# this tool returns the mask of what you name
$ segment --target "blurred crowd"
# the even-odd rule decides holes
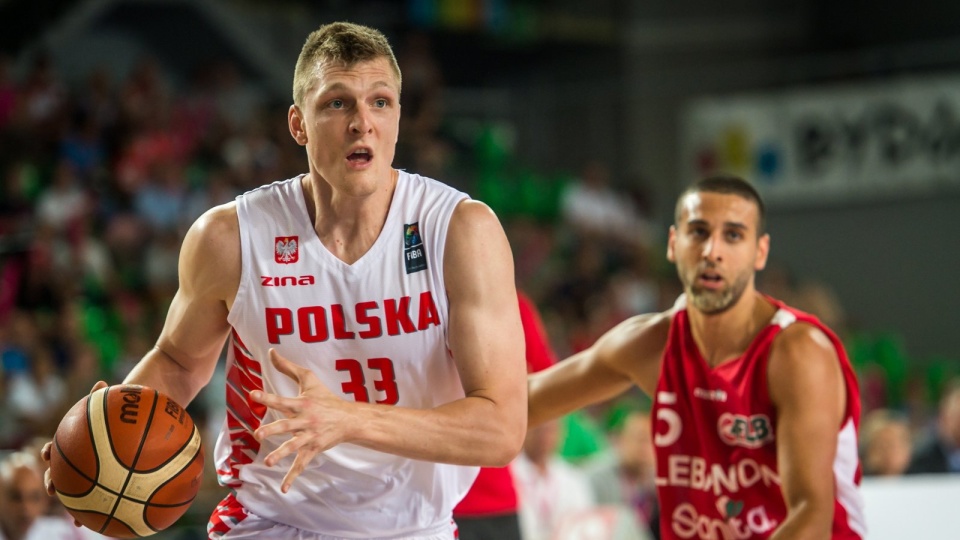
[[[79,82],[65,83],[49,56],[39,54],[22,73],[15,73],[13,58],[0,56],[0,451],[6,450],[0,469],[0,517],[26,512],[36,490],[35,461],[36,440],[49,440],[63,414],[100,379],[118,383],[155,341],[177,284],[177,258],[183,233],[202,212],[260,185],[305,172],[305,156],[286,130],[288,100],[272,98],[245,79],[235,62],[221,61],[200,66],[177,87],[158,62],[145,57],[123,78],[98,69]],[[667,216],[657,216],[641,179],[618,179],[608,163],[591,160],[575,171],[531,171],[495,122],[464,132],[444,110],[444,83],[426,35],[411,35],[397,50],[404,77],[403,112],[396,165],[450,183],[489,203],[501,216],[515,251],[518,286],[537,302],[559,359],[589,346],[602,333],[632,315],[669,307],[681,290],[664,256]],[[590,508],[629,508],[627,514],[586,514],[620,532],[618,538],[656,536],[656,519],[648,402],[634,392],[614,403],[532,431],[515,468],[526,540],[558,537],[589,525],[569,519]],[[909,472],[960,472],[960,386],[949,385],[950,368],[913,378],[900,344],[883,334],[863,334],[826,286],[797,280],[775,264],[761,276],[760,290],[820,316],[846,340],[864,388],[863,463],[866,474],[888,475]],[[198,424],[219,424],[222,386],[214,383],[189,408]],[[209,465],[209,485],[193,519],[200,532],[210,509],[221,496]],[[45,503],[29,510],[29,515],[61,515]],[[212,448],[214,425],[207,427],[207,448]],[[3,521],[3,535],[17,526]],[[31,487],[10,489],[22,481]]]

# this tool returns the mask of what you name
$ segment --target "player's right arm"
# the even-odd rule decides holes
[[[149,386],[168,395],[185,407],[211,379],[230,327],[227,321],[228,312],[239,285],[241,270],[239,224],[235,203],[229,203],[209,210],[194,223],[185,236],[179,258],[179,288],[170,305],[162,331],[154,348],[146,354],[127,376],[124,382]]]
[[[178,264],[179,288],[170,306],[163,329],[155,347],[146,354],[125,379],[125,383],[146,385],[164,393],[185,407],[210,380],[229,329],[227,315],[239,285],[241,268],[240,264],[239,225],[235,204],[230,203],[209,210],[195,222],[186,235],[182,245]],[[41,451],[41,457],[49,468],[52,443],[47,442]],[[48,494],[55,494],[48,468],[44,476]],[[102,380],[94,386],[91,393],[107,386]]]
[[[635,384],[649,395],[654,391],[659,373],[661,359],[669,326],[670,312],[634,316],[621,323],[606,333],[589,348],[566,359],[543,371],[528,376],[528,427],[532,427],[590,405],[608,400],[624,392]]]

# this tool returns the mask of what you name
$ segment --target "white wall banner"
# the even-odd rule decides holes
[[[769,200],[860,198],[881,193],[896,194],[960,186],[960,75],[946,77],[901,79],[862,84],[799,89],[777,92],[695,100],[685,110],[682,128],[682,169],[691,179],[718,172],[736,173],[753,181]]]
[[[957,522],[957,503],[960,499],[960,478],[955,474],[933,474],[885,478],[864,477],[862,493],[864,498],[868,540],[945,539],[958,537]]]

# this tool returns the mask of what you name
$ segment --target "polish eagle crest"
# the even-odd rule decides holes
[[[288,237],[276,237],[275,250],[275,259],[277,263],[287,264],[297,262],[299,253],[298,252],[298,236],[290,236]]]

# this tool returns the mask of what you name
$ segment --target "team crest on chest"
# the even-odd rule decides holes
[[[275,238],[275,262],[282,264],[287,264],[296,263],[299,258],[299,245],[298,236],[279,236]]]
[[[427,269],[427,262],[425,250],[418,222],[411,224],[404,224],[404,260],[406,273],[409,274],[421,271]]]

